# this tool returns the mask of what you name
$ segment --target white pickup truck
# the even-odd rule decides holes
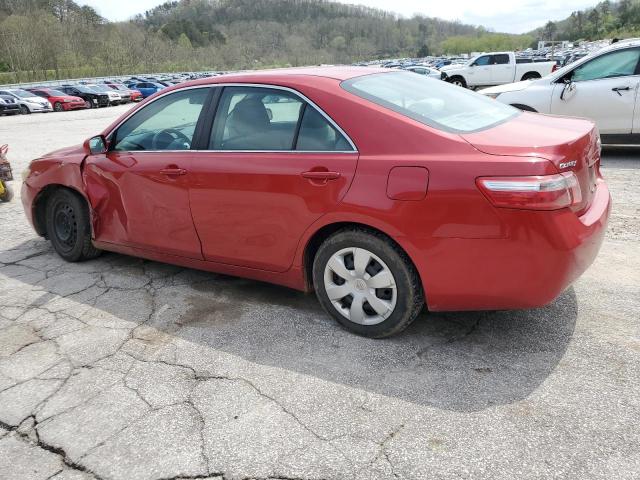
[[[466,64],[445,66],[440,69],[446,74],[445,80],[451,83],[468,88],[499,85],[525,80],[537,79],[552,73],[556,65],[555,61],[520,63],[527,61],[516,58],[514,52],[493,52],[479,55],[469,60]]]

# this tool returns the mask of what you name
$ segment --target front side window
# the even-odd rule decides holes
[[[491,61],[491,56],[489,55],[485,56],[482,56],[475,60],[474,65],[479,66],[485,66],[490,65]]]
[[[578,67],[572,73],[571,80],[576,82],[581,81],[610,78],[633,75],[637,73],[638,62],[640,58],[640,48],[634,48],[608,53],[589,61]]]
[[[431,127],[454,133],[468,133],[489,128],[519,115],[520,111],[510,106],[497,102],[477,93],[438,80],[424,79],[407,72],[392,72],[360,76],[341,83],[343,88],[351,93]]]
[[[179,91],[160,98],[146,106],[124,122],[115,133],[112,150],[119,151],[141,151],[190,150],[197,123],[209,92],[209,88],[198,88]]]

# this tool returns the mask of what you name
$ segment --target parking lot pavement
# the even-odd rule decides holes
[[[619,151],[606,153],[603,166],[615,203],[611,226],[599,257],[586,274],[551,306],[533,311],[425,314],[403,334],[387,340],[369,340],[346,333],[322,312],[314,297],[271,285],[110,254],[82,264],[66,264],[28,227],[19,199],[0,207],[0,479],[151,479],[198,478],[253,479],[388,479],[493,478],[638,479],[640,461],[640,152]],[[30,159],[51,150],[79,142],[98,132],[128,106],[107,109],[0,119],[0,143],[10,143],[10,158],[18,175]]]

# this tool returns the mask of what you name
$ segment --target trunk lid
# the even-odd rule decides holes
[[[530,113],[525,112],[502,124],[484,131],[460,135],[463,139],[480,151],[490,155],[543,158],[551,162],[559,172],[573,171],[581,185],[582,201],[572,209],[579,214],[586,210],[591,203],[599,174],[600,148],[598,131],[594,124],[588,120]]]

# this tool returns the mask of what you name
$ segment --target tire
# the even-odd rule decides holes
[[[85,100],[85,106],[87,109],[91,109],[95,107],[94,106],[93,102],[89,100]]]
[[[5,183],[3,183],[4,187],[4,192],[0,197],[0,202],[9,202],[13,199],[14,195],[14,193],[12,187]]]
[[[22,115],[26,115],[31,114],[31,112],[28,107],[27,107],[24,105],[20,105],[20,112]]]
[[[539,74],[535,72],[528,72],[524,74],[521,80],[524,81],[530,80],[537,79],[541,78],[540,74]]]
[[[65,111],[63,105],[59,102],[55,102],[53,107],[54,111],[59,112]]]
[[[467,88],[467,84],[465,79],[463,77],[459,76],[453,76],[449,81],[449,83],[459,86],[463,88]]]
[[[316,253],[312,268],[313,280],[317,296],[322,307],[345,328],[354,333],[371,338],[383,338],[399,333],[414,321],[424,306],[424,296],[422,286],[416,270],[406,254],[385,235],[363,229],[356,228],[339,231],[324,241]],[[335,270],[341,271],[342,275],[338,275]],[[372,306],[370,301],[375,304],[376,310]],[[331,298],[327,290],[332,291]],[[376,284],[371,282],[377,278]]]
[[[46,208],[46,233],[56,252],[65,260],[71,262],[83,261],[94,258],[101,253],[92,245],[89,212],[86,202],[77,194],[67,189],[58,189],[47,199]]]

